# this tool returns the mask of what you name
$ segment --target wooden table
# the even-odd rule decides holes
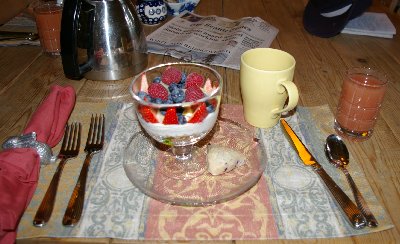
[[[373,242],[400,242],[400,114],[400,38],[397,34],[393,39],[387,39],[343,34],[329,39],[318,38],[307,33],[302,26],[302,16],[306,0],[295,1],[291,0],[253,0],[249,1],[235,0],[202,0],[195,11],[202,15],[216,15],[234,19],[249,16],[256,16],[260,17],[279,29],[279,34],[270,47],[284,50],[292,54],[297,62],[294,81],[298,87],[300,95],[299,104],[303,106],[314,106],[328,104],[332,111],[336,109],[344,73],[351,66],[368,66],[373,67],[387,74],[391,82],[383,104],[373,137],[368,141],[360,143],[349,143],[350,150],[360,163],[369,182],[380,203],[384,206],[396,228],[377,233],[353,237],[327,240],[323,239],[315,242]],[[112,82],[81,80],[69,80],[64,77],[60,57],[52,58],[42,55],[40,47],[28,46],[0,48],[0,141],[4,141],[6,137],[20,133],[52,84],[71,85],[76,89],[79,101],[90,101],[95,102],[113,99],[128,100],[127,89],[130,79]],[[240,104],[239,72],[231,69],[215,67],[221,72],[226,83],[223,99],[224,103]],[[56,241],[98,243],[125,243],[126,241],[107,239],[55,239],[41,238],[41,239],[18,241],[18,243],[48,243]],[[149,66],[169,61],[173,58],[150,54],[149,59]],[[400,15],[387,14],[399,31],[400,29]],[[370,10],[378,12],[387,11],[376,1]],[[249,241],[231,241],[237,243],[253,243]],[[281,240],[280,243],[285,243],[290,241]],[[148,34],[152,28],[146,28]],[[279,242],[273,240],[264,242]]]

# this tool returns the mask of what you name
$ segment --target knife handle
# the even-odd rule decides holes
[[[347,217],[354,229],[363,229],[366,225],[366,221],[364,217],[358,208],[334,181],[319,164],[314,165],[314,170],[321,178],[324,182],[327,187],[339,206]]]

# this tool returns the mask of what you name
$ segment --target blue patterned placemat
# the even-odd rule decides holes
[[[129,104],[112,103],[100,105],[78,103],[70,119],[83,122],[85,132],[91,113],[105,113],[107,130],[105,147],[102,153],[95,155],[92,161],[87,186],[86,202],[82,218],[78,225],[72,228],[62,226],[61,221],[69,198],[80,170],[84,157],[83,153],[77,158],[68,162],[64,170],[55,208],[50,222],[43,228],[33,227],[32,220],[54,172],[56,165],[42,168],[40,182],[35,195],[21,221],[17,238],[46,237],[103,237],[138,240],[158,238],[168,240],[172,239],[187,240],[193,238],[182,235],[163,235],[164,225],[149,231],[148,218],[157,217],[149,214],[149,203],[153,201],[134,187],[125,174],[122,164],[122,152],[131,135],[141,129]],[[238,236],[239,230],[234,230],[229,236],[224,228],[230,228],[228,223],[221,222],[220,225],[207,227],[211,231],[202,238],[220,240],[229,237],[235,239],[294,239],[340,237],[363,234],[384,230],[394,226],[377,200],[358,163],[353,160],[348,168],[380,224],[378,228],[366,228],[362,230],[355,230],[348,224],[318,177],[310,168],[304,166],[282,133],[281,129],[278,125],[270,129],[261,130],[260,136],[264,143],[267,156],[267,167],[259,184],[267,186],[269,201],[266,205],[272,206],[272,212],[258,213],[259,218],[266,218],[265,222],[274,225],[262,227],[274,232],[269,235],[256,235]],[[327,172],[343,189],[353,199],[345,178],[341,172],[329,164],[325,158],[323,150],[324,141],[327,135],[333,132],[332,125],[332,115],[327,106],[311,108],[298,107],[296,114],[286,119]],[[174,216],[172,212],[170,216],[163,216],[158,223]],[[217,209],[226,205],[216,205],[210,209]],[[210,214],[209,223],[216,217]],[[194,221],[192,218],[181,221]]]
[[[319,176],[313,172],[311,167],[304,166],[297,154],[291,147],[280,126],[276,126],[264,133],[264,139],[266,143],[268,162],[265,173],[270,191],[270,199],[273,206],[280,237],[287,239],[339,237],[364,234],[383,230],[394,227],[385,211],[376,198],[360,167],[353,157],[348,169],[371,209],[380,224],[378,228],[365,228],[361,230],[355,230],[350,225],[331,197]],[[293,129],[324,169],[345,192],[350,198],[354,199],[350,188],[343,173],[330,164],[325,156],[324,149],[325,138],[330,134],[334,133],[333,124],[333,117],[328,106],[310,107],[298,107],[295,115],[286,119]]]

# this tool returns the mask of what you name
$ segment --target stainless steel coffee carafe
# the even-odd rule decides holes
[[[136,13],[134,4],[129,0],[65,0],[64,2],[60,36],[61,40],[61,54],[64,73],[67,78],[74,79],[80,79],[84,77],[91,80],[118,80],[127,78],[133,76],[146,68],[147,64],[147,46],[145,36],[142,25]]]

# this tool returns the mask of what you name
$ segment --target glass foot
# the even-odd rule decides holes
[[[372,136],[373,130],[374,129],[371,129],[367,131],[360,132],[352,131],[342,127],[335,119],[334,124],[334,128],[337,133],[341,136],[345,137],[350,140],[359,142],[364,141],[368,139]]]
[[[173,153],[174,149],[170,149],[164,152],[160,153],[160,157],[158,160],[161,164],[161,170],[162,174],[170,178],[181,180],[187,180],[195,178],[201,175],[205,172],[207,167],[206,156],[205,152],[201,149],[196,147],[192,147],[190,153],[183,156],[178,156]]]

